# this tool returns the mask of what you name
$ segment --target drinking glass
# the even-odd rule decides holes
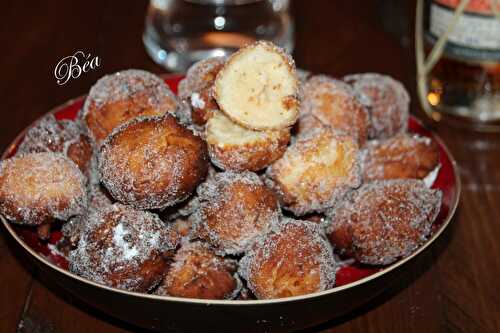
[[[256,40],[262,39],[271,41],[291,52],[293,48],[293,23],[289,11],[289,0],[151,0],[147,13],[143,41],[147,51],[154,61],[171,71],[181,72],[186,70],[191,64],[202,59],[217,56],[226,56],[243,46]]]

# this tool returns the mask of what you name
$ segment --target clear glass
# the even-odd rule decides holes
[[[263,39],[271,41],[291,52],[293,48],[293,24],[289,11],[289,0],[151,0],[147,14],[143,41],[148,54],[159,64],[171,71],[183,72],[193,63],[202,59],[215,56],[224,56],[253,41]]]

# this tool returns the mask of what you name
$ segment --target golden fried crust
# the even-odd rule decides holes
[[[191,231],[193,221],[188,217],[178,217],[169,223],[173,229],[177,231],[178,234],[182,237],[188,237]]]
[[[100,210],[93,210],[88,214],[86,224],[80,238],[78,246],[70,255],[70,270],[75,273],[99,283],[125,290],[145,292],[149,290],[160,282],[168,268],[169,262],[179,241],[179,235],[165,224],[154,214],[148,212],[138,211],[124,205],[114,204]]]
[[[284,219],[275,228],[272,232],[255,244],[251,251],[241,260],[239,271],[242,277],[246,279],[251,290],[259,299],[267,299],[289,297],[307,294],[331,288],[335,281],[335,263],[331,247],[323,236],[321,229],[318,225],[309,222]]]
[[[436,142],[428,138],[405,134],[400,134],[383,141],[373,141],[368,144],[363,155],[363,177],[365,181],[388,179],[396,179],[411,178],[422,179],[439,166],[439,150]]]
[[[357,144],[352,137],[337,133],[329,127],[318,128],[298,137],[296,142],[290,146],[282,158],[271,165],[267,172],[268,184],[276,190],[280,197],[285,209],[289,210],[299,216],[314,212],[321,212],[330,207],[334,206],[350,189],[359,187],[361,180],[359,161],[359,152]]]
[[[318,75],[310,78],[303,87],[302,92],[301,115],[311,115],[325,125],[330,126],[334,129],[341,131],[348,135],[352,135],[358,142],[359,146],[363,146],[367,139],[369,122],[368,114],[364,107],[358,100],[352,88],[344,82],[334,79],[324,75]]]
[[[199,126],[203,126],[213,114],[213,113],[219,109],[215,100],[212,96],[212,88],[217,74],[223,66],[226,60],[224,57],[215,57],[199,61],[192,65],[187,72],[185,77],[179,84],[179,98],[188,100],[191,110],[190,115],[192,123]]]
[[[88,137],[82,134],[73,142],[69,144],[67,150],[66,154],[79,168],[83,173],[89,176],[93,151],[92,145]]]
[[[158,289],[156,294],[190,298],[207,299],[231,299],[238,291],[238,284],[234,274],[236,270],[236,261],[222,258],[216,255],[206,244],[199,242],[184,244],[175,256],[172,264],[162,284]]]
[[[136,119],[115,130],[102,145],[99,158],[99,167],[102,182],[116,200],[133,206],[140,209],[164,208],[175,204],[185,199],[206,176],[208,167],[208,154],[205,142],[190,131],[177,123],[174,117],[170,115],[162,117]]]
[[[425,241],[431,230],[432,225],[440,209],[442,196],[440,191],[427,188],[423,181],[410,179],[394,180],[376,181],[364,185],[357,191],[352,194],[352,198],[336,208],[327,213],[331,222],[327,229],[328,235],[335,247],[350,256],[365,264],[383,265],[392,263],[399,258],[403,258],[409,255]]]
[[[256,130],[272,130],[283,129],[291,126],[297,121],[299,108],[298,93],[298,81],[294,61],[285,51],[266,41],[259,41],[240,49],[230,57],[219,72],[214,83],[213,95],[222,111],[233,121],[246,128]]]
[[[273,191],[267,188],[256,174],[249,172],[240,173],[224,172],[216,175],[213,180],[209,180],[198,187],[198,191],[200,202],[200,210],[196,228],[196,236],[206,240],[221,252],[231,254],[239,254],[248,249],[256,238],[269,230],[271,224],[277,221],[280,215],[278,201]]]
[[[51,222],[55,219],[66,220],[72,216],[82,214],[87,202],[84,176],[73,162],[61,154],[55,153],[29,153],[5,160],[0,163],[0,213],[13,222],[21,224],[38,225]]]
[[[82,110],[82,118],[88,129],[91,136],[98,145],[117,127],[136,117],[143,116],[156,116],[163,115],[169,112],[173,113],[177,106],[177,99],[162,79],[148,72],[137,70],[126,70],[101,78],[91,89]]]
[[[301,114],[301,115],[297,121],[293,128],[293,132],[298,136],[303,135],[307,133],[312,130],[323,127],[327,126],[322,123],[318,118],[311,114]]]
[[[251,171],[257,171],[263,169],[278,159],[282,157],[287,147],[290,137],[290,133],[289,129],[269,131],[255,131],[247,129],[233,122],[221,113],[219,112],[207,122],[205,138],[206,136],[211,161],[217,166],[225,170],[242,171],[246,170]]]
[[[359,93],[363,102],[368,108],[370,115],[370,120],[369,137],[373,139],[381,139],[388,138],[398,133],[406,131],[408,125],[410,97],[408,93],[402,84],[388,76],[375,73],[366,73],[344,76],[344,80],[352,85],[355,91]]]

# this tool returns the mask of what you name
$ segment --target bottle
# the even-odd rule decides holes
[[[487,131],[500,131],[500,1],[494,0],[471,0],[465,5],[463,13],[459,16],[453,29],[449,31],[442,55],[427,76],[427,102],[440,117],[454,124]],[[433,48],[440,36],[444,34],[454,19],[455,12],[464,0],[428,0],[426,4],[425,27],[425,42],[427,51]]]
[[[291,52],[293,47],[293,23],[289,13],[289,0],[151,0],[147,13],[143,41],[149,55],[159,64],[171,71],[185,71],[192,63],[209,57],[220,56],[226,56],[245,45],[260,39],[269,40]]]

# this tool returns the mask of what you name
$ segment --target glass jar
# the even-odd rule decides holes
[[[446,120],[451,123],[480,130],[493,131],[500,131],[500,0],[427,0],[424,8],[420,0],[416,11],[420,10],[423,17],[417,17],[417,62],[419,66],[419,94],[423,105],[436,121]],[[427,61],[423,61],[423,55],[418,53],[427,53]],[[419,50],[418,39],[424,39]],[[420,23],[422,31],[418,30]]]

